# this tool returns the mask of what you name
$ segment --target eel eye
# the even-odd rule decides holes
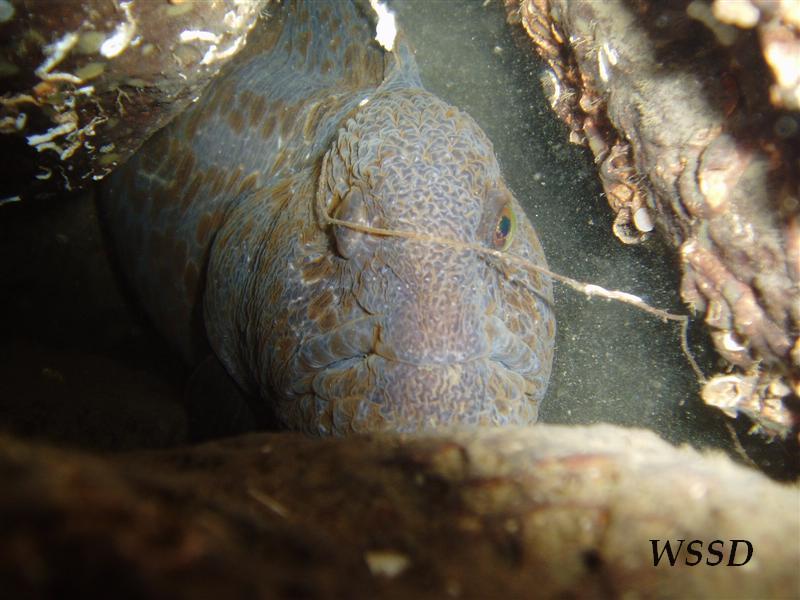
[[[513,239],[514,232],[516,227],[516,217],[512,208],[509,204],[506,204],[499,213],[493,233],[492,238],[492,244],[493,248],[503,251],[507,250]]]

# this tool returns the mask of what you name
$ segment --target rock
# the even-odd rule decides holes
[[[796,108],[797,82],[794,77],[800,45],[793,19],[797,16],[788,3],[695,1],[687,5],[645,1],[573,2],[558,0],[507,0],[509,19],[522,24],[550,70],[544,78],[554,111],[571,127],[571,140],[588,145],[595,157],[609,203],[616,215],[613,231],[624,243],[643,241],[654,224],[676,250],[682,271],[681,296],[693,311],[703,315],[716,350],[740,379],[755,382],[737,407],[727,402],[728,414],[744,413],[753,418],[755,427],[771,437],[795,435],[800,418],[800,356],[797,332],[800,327],[800,222],[797,218],[800,201],[800,128],[797,115],[785,110]],[[777,400],[770,393],[779,387],[788,393]]]
[[[149,1],[101,0],[89,3],[43,2],[31,9],[21,0],[0,0],[0,84],[0,142],[4,156],[0,197],[6,201],[79,188],[104,176],[123,162],[153,133],[197,98],[205,86],[240,49],[267,0],[223,0],[212,3],[190,0]]]
[[[599,425],[588,427],[543,426],[448,433],[417,437],[393,435],[318,440],[291,433],[250,435],[189,448],[94,458],[80,453],[35,446],[10,438],[0,438],[0,514],[5,525],[0,547],[2,588],[12,597],[42,597],[58,595],[148,597],[255,597],[527,597],[534,589],[540,597],[773,597],[800,590],[800,491],[736,465],[720,454],[702,455],[689,448],[676,449],[648,431]],[[697,558],[681,549],[672,569],[665,555],[654,569],[653,541],[702,540],[704,553],[713,539],[723,541],[722,565],[684,568]],[[732,539],[748,540],[754,551],[745,568],[727,568]],[[744,543],[733,562],[745,561]]]

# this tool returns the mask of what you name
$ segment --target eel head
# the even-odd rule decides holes
[[[381,430],[412,431],[452,426],[523,424],[535,422],[551,371],[555,327],[550,280],[540,273],[511,264],[494,254],[477,251],[476,246],[513,255],[545,267],[544,255],[532,225],[503,180],[489,139],[469,116],[419,88],[376,94],[346,123],[325,156],[316,185],[316,210],[341,221],[404,233],[404,237],[384,235],[322,220],[330,277],[308,277],[308,307],[301,322],[303,331],[289,359],[272,378],[285,392],[279,415],[291,426],[323,434]]]

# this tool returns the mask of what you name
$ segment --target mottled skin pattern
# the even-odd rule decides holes
[[[489,140],[470,117],[422,89],[412,56],[403,42],[394,53],[385,53],[372,41],[373,27],[359,7],[345,2],[291,3],[252,33],[246,56],[220,78],[194,107],[156,137],[106,184],[102,200],[122,264],[155,323],[191,363],[199,361],[210,346],[239,386],[249,395],[270,403],[285,426],[324,435],[387,429],[409,431],[453,425],[524,424],[534,422],[551,372],[554,332],[551,283],[545,277],[504,267],[499,259],[473,251],[395,237],[383,237],[321,222],[319,205],[339,219],[497,248],[496,230],[502,214],[514,213],[517,223],[506,251],[544,266],[544,255],[533,228],[503,180]]]

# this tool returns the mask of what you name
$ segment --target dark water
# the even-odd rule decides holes
[[[611,226],[613,218],[598,180],[590,151],[567,142],[567,129],[553,115],[541,90],[540,77],[545,68],[532,51],[526,51],[506,23],[502,3],[460,0],[396,0],[392,3],[414,47],[425,86],[447,101],[471,113],[493,141],[504,175],[537,229],[552,270],[583,281],[636,294],[655,306],[675,312],[685,312],[677,293],[679,276],[675,255],[655,237],[640,245],[626,246],[613,237]],[[556,283],[555,295],[558,330],[554,373],[539,419],[554,423],[592,423],[601,421],[653,429],[672,442],[689,442],[698,447],[733,447],[721,413],[701,403],[697,380],[682,353],[677,325],[664,323],[629,306],[598,299],[589,300]],[[777,444],[767,448],[759,438],[744,434],[748,426],[743,421],[735,425],[748,451],[760,456],[760,465],[780,470],[786,454]],[[691,343],[707,373],[711,369],[702,331],[694,326]]]

